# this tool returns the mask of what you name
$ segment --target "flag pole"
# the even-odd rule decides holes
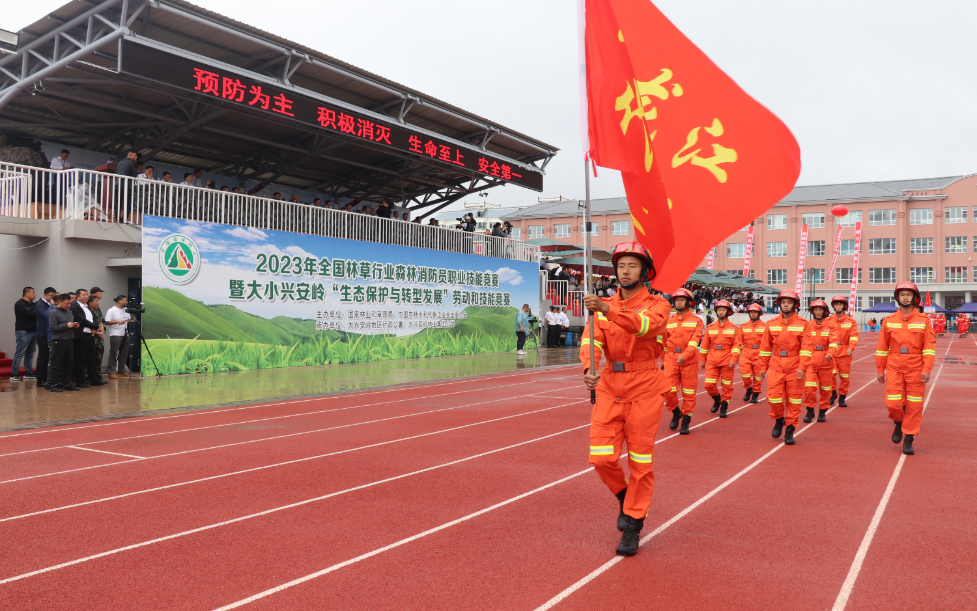
[[[591,294],[592,286],[592,247],[590,181],[590,163],[589,154],[585,154],[584,158],[585,172],[585,228],[586,232],[585,243],[585,294]],[[594,312],[588,314],[589,333],[591,340],[589,344],[591,369],[592,374],[596,367],[595,361],[594,332]],[[591,389],[591,405],[596,403],[596,391]]]

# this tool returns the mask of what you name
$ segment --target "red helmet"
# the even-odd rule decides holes
[[[899,282],[894,289],[894,296],[898,305],[898,295],[901,290],[911,290],[914,294],[913,306],[918,306],[921,301],[920,293],[915,283],[909,282]]]
[[[723,307],[727,308],[727,316],[733,313],[733,307],[728,301],[720,299],[716,301],[714,306],[714,310],[718,309],[719,307]]]
[[[763,307],[758,304],[754,303],[747,307],[747,313],[754,311],[758,312],[762,315],[764,311]]]
[[[824,308],[826,314],[830,312],[830,309],[828,305],[825,301],[820,299],[816,299],[811,302],[809,306],[809,311],[813,313],[813,308],[820,307]]]
[[[653,262],[652,256],[645,247],[636,241],[621,242],[616,246],[612,254],[612,263],[616,268],[619,258],[623,256],[634,256],[640,258],[645,264],[646,268],[644,280],[651,280],[655,278],[657,274]]]
[[[845,306],[845,310],[849,309],[848,297],[841,295],[836,295],[831,298],[831,303],[832,307],[836,302],[843,302]]]
[[[694,296],[691,292],[684,288],[678,288],[672,295],[672,300],[673,306],[675,298],[679,297],[683,297],[687,299],[687,306],[691,306],[694,300]]]
[[[775,300],[778,306],[779,306],[782,299],[788,298],[794,300],[795,304],[795,308],[800,306],[800,299],[796,292],[789,290],[785,290],[780,292],[778,296]]]

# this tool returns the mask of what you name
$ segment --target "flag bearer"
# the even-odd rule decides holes
[[[743,340],[742,350],[739,362],[740,372],[746,393],[743,400],[756,404],[758,400],[761,387],[759,346],[765,329],[766,324],[760,320],[764,309],[758,304],[754,303],[747,307],[747,312],[750,319],[740,327]]]
[[[616,526],[624,533],[616,553],[630,557],[637,553],[640,532],[650,504],[654,487],[653,454],[655,439],[662,413],[663,396],[669,386],[656,362],[662,355],[662,339],[671,307],[666,299],[652,295],[642,283],[655,276],[653,261],[647,250],[637,242],[623,242],[616,247],[612,257],[621,289],[606,302],[594,295],[585,295],[585,305],[596,317],[592,338],[588,324],[582,340],[580,356],[587,388],[596,391],[596,403],[592,412],[590,434],[590,460],[601,479],[618,499],[621,507]],[[625,440],[627,444],[630,476],[626,476],[619,459]],[[596,373],[602,353],[608,360],[601,374]],[[590,343],[595,347],[594,363],[590,359]]]
[[[890,417],[896,424],[891,440],[895,443],[903,442],[903,454],[914,455],[913,441],[920,428],[925,388],[935,361],[935,337],[930,320],[916,309],[920,301],[920,294],[915,284],[910,282],[903,282],[896,285],[894,293],[899,310],[882,321],[876,353],[876,360],[879,382],[886,384],[886,403]]]
[[[848,305],[848,298],[843,295],[832,296],[831,305],[836,315],[829,320],[836,327],[838,343],[838,349],[834,359],[835,368],[838,378],[832,380],[835,384],[829,405],[833,405],[837,398],[839,407],[847,407],[846,400],[849,389],[852,356],[859,338],[857,321],[847,313]]]
[[[728,315],[732,312],[732,305],[725,300],[718,300],[713,308],[718,319],[707,327],[699,348],[702,366],[705,370],[705,389],[715,402],[710,412],[715,413],[718,409],[720,418],[726,418],[730,399],[733,392],[733,382],[734,368],[740,356],[742,341],[742,334],[739,328],[729,321]]]
[[[793,434],[798,423],[803,397],[805,373],[799,360],[802,340],[809,330],[807,321],[796,314],[801,300],[794,291],[786,290],[779,294],[776,301],[781,311],[779,316],[767,322],[760,346],[761,378],[766,377],[769,370],[767,399],[770,404],[770,416],[776,421],[771,435],[777,439],[784,432],[784,443],[792,446],[795,442]]]
[[[669,428],[675,430],[681,421],[681,434],[687,436],[696,401],[698,374],[698,349],[704,326],[702,319],[695,315],[693,305],[693,295],[687,290],[681,287],[671,296],[676,312],[668,319],[663,362],[665,376],[670,387],[665,396],[666,407],[673,413]],[[679,395],[683,398],[679,406]]]
[[[801,345],[800,360],[805,373],[805,381],[804,404],[806,408],[805,423],[810,423],[814,418],[815,404],[819,407],[817,422],[825,422],[829,403],[829,394],[833,388],[834,356],[838,349],[837,331],[834,325],[828,317],[828,304],[819,299],[813,301],[809,307],[812,317],[808,324],[809,331]]]

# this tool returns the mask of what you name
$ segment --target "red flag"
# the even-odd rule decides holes
[[[926,292],[925,307],[931,307],[932,305],[929,291]]]
[[[793,188],[800,169],[800,151],[793,136],[783,123],[736,85],[647,0],[584,0],[583,52],[586,78],[587,149],[597,165],[621,170],[638,240],[652,252],[659,275],[652,286],[669,293],[684,283],[708,250],[782,199]]]

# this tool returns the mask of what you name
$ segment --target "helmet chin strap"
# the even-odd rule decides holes
[[[643,283],[639,279],[639,281],[633,283],[627,284],[622,283],[620,286],[624,289],[629,290],[631,290]]]

